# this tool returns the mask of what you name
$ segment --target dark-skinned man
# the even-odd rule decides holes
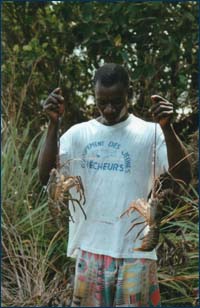
[[[144,306],[160,306],[160,298],[156,262],[157,258],[155,248],[151,251],[140,251],[134,248],[140,247],[142,243],[141,237],[148,233],[148,227],[144,228],[140,238],[135,239],[142,226],[137,225],[125,236],[132,222],[138,215],[137,211],[121,219],[121,215],[134,200],[142,199],[147,201],[154,184],[154,177],[158,178],[162,174],[166,173],[170,170],[171,177],[187,185],[191,178],[191,168],[187,153],[182,143],[176,134],[171,123],[173,112],[173,105],[165,99],[157,95],[152,96],[152,111],[154,122],[158,122],[156,129],[156,160],[154,169],[152,164],[155,142],[155,123],[145,121],[128,112],[128,103],[131,97],[130,84],[128,73],[122,66],[114,63],[106,63],[96,71],[94,79],[94,91],[96,105],[100,113],[100,117],[73,126],[60,137],[60,159],[64,166],[62,170],[63,174],[81,177],[85,192],[86,201],[84,208],[87,217],[86,221],[79,209],[73,212],[74,222],[70,222],[67,255],[76,258],[76,268],[72,306],[112,307],[117,306],[135,307]],[[44,110],[49,118],[49,124],[46,140],[39,157],[39,171],[41,183],[46,186],[51,169],[56,167],[58,119],[64,113],[64,101],[60,88],[56,88],[49,96],[44,103]],[[77,192],[72,189],[72,196],[77,199]]]

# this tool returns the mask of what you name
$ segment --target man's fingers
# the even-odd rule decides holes
[[[160,102],[158,101],[168,102],[166,99],[158,95],[152,95],[151,98],[152,102],[155,103]]]
[[[46,111],[50,110],[51,111],[59,111],[59,106],[57,104],[49,103],[50,104],[46,104],[43,106],[43,110]]]
[[[46,102],[46,104],[53,103],[53,104],[58,105],[58,102],[56,98],[55,98],[51,95],[50,95]]]
[[[59,101],[59,103],[63,103],[64,101],[64,97],[60,95],[53,93],[52,92],[51,97],[52,97]]]
[[[173,105],[171,103],[167,102],[168,103],[162,102],[159,104],[154,104],[151,109],[151,112],[154,114],[156,114],[165,110],[168,111],[173,111]]]
[[[52,107],[54,104],[54,107],[58,107],[60,105],[64,103],[64,98],[62,96],[55,94],[52,93],[52,95],[51,93],[45,102],[44,100],[42,105],[44,109],[45,107],[45,111],[49,106],[50,108],[52,104]]]
[[[152,94],[151,99],[153,103],[151,109],[152,114],[155,122],[159,122],[159,123],[163,128],[168,122],[169,124],[173,115],[174,110],[173,109],[173,104],[171,103],[167,100],[159,95],[153,95]]]
[[[157,115],[157,117],[155,114],[155,118],[156,116],[158,120],[159,120],[166,117],[170,117],[173,113],[173,111],[166,111],[162,112],[162,113]]]
[[[57,87],[59,88],[54,89],[52,93],[53,95],[53,93],[56,94],[60,94],[61,96],[62,93],[61,88]]]
[[[153,115],[154,119],[158,120],[159,119],[166,117],[168,117],[172,115],[173,115],[173,110],[171,109],[166,109],[162,110],[159,110],[155,112],[153,112]]]
[[[64,111],[64,98],[62,95],[61,89],[60,88],[56,88],[48,97],[46,100],[40,102],[43,108],[43,110],[50,119],[54,120],[54,121],[58,119],[58,117],[63,115]]]

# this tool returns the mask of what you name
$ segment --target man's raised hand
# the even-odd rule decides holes
[[[42,105],[43,105],[43,110],[52,122],[57,122],[59,117],[61,117],[64,113],[64,97],[62,96],[62,92],[60,88],[55,88],[57,89],[53,90],[47,98]]]
[[[154,121],[159,123],[161,127],[163,127],[169,124],[173,114],[173,104],[164,98],[158,95],[152,95],[151,98],[153,104],[152,105],[151,110],[153,117]]]

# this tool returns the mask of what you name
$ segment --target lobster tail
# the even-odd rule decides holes
[[[155,225],[153,226],[151,226],[149,231],[147,235],[145,235],[142,239],[142,243],[141,247],[137,248],[134,248],[134,251],[152,251],[157,245],[159,241],[159,226]]]

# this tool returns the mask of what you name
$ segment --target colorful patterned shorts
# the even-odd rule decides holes
[[[76,272],[72,307],[142,307],[148,307],[152,306],[156,307],[160,306],[160,295],[157,277],[157,268],[156,261],[147,259],[118,259],[107,256],[81,251],[76,264]]]

